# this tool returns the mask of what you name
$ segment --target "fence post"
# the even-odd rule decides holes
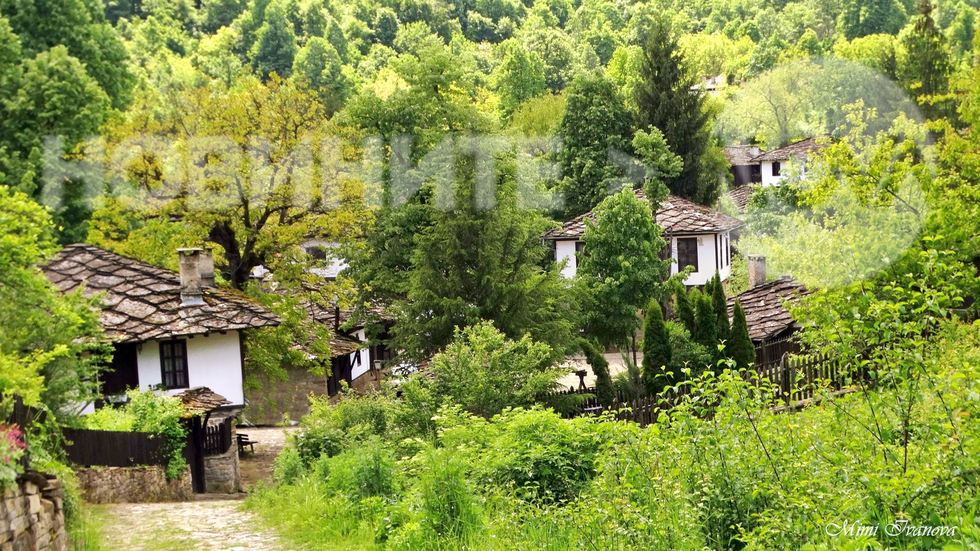
[[[784,394],[786,403],[788,404],[792,402],[791,391],[793,378],[790,373],[791,364],[788,359],[787,355],[784,355],[780,360],[780,364],[781,380],[780,384],[781,390]]]

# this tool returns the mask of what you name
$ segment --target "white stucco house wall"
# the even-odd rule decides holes
[[[784,147],[762,153],[752,159],[756,163],[760,164],[761,178],[761,185],[766,186],[779,185],[787,176],[790,172],[790,168],[797,169],[802,173],[805,168],[805,164],[811,152],[819,151],[822,147],[819,138],[811,137],[788,145]]]
[[[673,195],[668,195],[655,214],[656,222],[664,231],[664,238],[669,244],[672,259],[671,274],[676,274],[690,264],[696,268],[683,283],[689,286],[700,286],[706,284],[718,271],[723,281],[731,275],[731,232],[741,227],[742,222],[717,210],[703,206]],[[585,219],[594,219],[594,213],[590,211],[567,222],[560,228],[549,231],[543,239],[555,241],[556,261],[566,263],[562,271],[564,277],[570,279],[576,276],[580,254],[587,254],[583,238],[586,227]],[[647,201],[641,189],[635,191],[639,199]]]
[[[281,321],[276,315],[244,293],[215,284],[211,250],[179,249],[180,274],[86,244],[76,244],[65,247],[43,268],[45,275],[63,293],[83,286],[85,296],[104,293],[100,322],[114,349],[111,364],[100,377],[103,395],[116,395],[130,388],[157,387],[172,395],[194,387],[206,387],[230,401],[229,408],[244,406],[242,333],[254,328],[278,325]]]

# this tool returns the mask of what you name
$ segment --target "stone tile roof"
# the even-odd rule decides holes
[[[733,315],[735,299],[737,299],[744,309],[751,339],[756,343],[774,337],[793,325],[795,321],[784,305],[784,301],[795,301],[800,297],[811,292],[805,286],[788,276],[758,286],[728,300],[729,317]]]
[[[674,195],[668,195],[655,215],[656,221],[666,234],[693,234],[716,233],[741,227],[743,223],[737,219],[711,208],[700,205]],[[581,239],[586,229],[585,219],[595,219],[594,210],[567,221],[561,228],[549,230],[545,235],[545,239],[560,240]],[[642,189],[636,189],[635,194],[638,199],[647,201]]]
[[[334,329],[343,324],[344,318],[342,317],[343,311],[338,312],[334,307],[315,302],[303,305],[309,309],[311,315],[314,320],[328,327],[331,332],[330,342],[332,357],[340,356],[352,353],[360,349],[363,343],[357,339]]]
[[[753,193],[759,186],[756,184],[748,184],[731,189],[728,194],[738,209],[739,213],[744,213]]]
[[[207,387],[194,387],[175,395],[183,402],[186,417],[208,412],[223,406],[232,403],[224,397],[212,391]]]
[[[749,145],[731,145],[723,148],[723,152],[730,165],[734,166],[738,166],[755,164],[759,164],[755,157],[760,154],[758,147]]]
[[[754,158],[754,162],[761,162],[786,161],[792,158],[801,159],[805,159],[810,152],[822,149],[823,144],[819,143],[820,138],[816,137],[812,137],[788,145],[780,148],[765,152]]]
[[[203,292],[204,306],[181,306],[179,274],[150,264],[126,257],[86,244],[73,244],[65,247],[42,269],[49,280],[62,292],[69,292],[83,285],[85,297],[104,292],[103,308],[100,321],[108,337],[117,342],[142,342],[147,340],[278,325],[281,321],[279,317],[244,293],[226,287],[206,288]]]

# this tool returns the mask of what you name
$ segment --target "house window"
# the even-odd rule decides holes
[[[584,252],[585,247],[585,243],[582,241],[575,241],[575,256],[576,266],[580,265],[581,261],[586,256]]]
[[[688,266],[693,266],[695,272],[699,271],[698,266],[698,242],[697,238],[677,238],[677,251],[678,271],[682,271]]]
[[[781,166],[779,161],[774,161],[772,164],[772,175],[775,176],[780,176]]]
[[[327,256],[327,252],[325,248],[321,246],[310,246],[305,249],[307,254],[317,260],[325,261]]]
[[[164,341],[160,342],[160,356],[163,386],[168,389],[186,388],[189,386],[188,381],[188,367],[186,345],[186,340],[176,340],[172,341]]]

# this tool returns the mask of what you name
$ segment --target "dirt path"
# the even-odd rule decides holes
[[[98,507],[95,513],[103,519],[104,550],[109,551],[184,551],[201,550],[242,551],[249,550],[286,551],[273,534],[259,528],[250,513],[240,510],[241,499],[217,499],[179,503],[125,504]]]
[[[254,446],[254,453],[247,448],[245,453],[239,456],[239,465],[243,488],[246,492],[261,480],[271,480],[275,461],[285,445],[287,435],[296,431],[296,427],[281,428],[277,427],[269,428],[260,428],[238,427],[238,433],[247,434],[250,440],[257,442]]]

